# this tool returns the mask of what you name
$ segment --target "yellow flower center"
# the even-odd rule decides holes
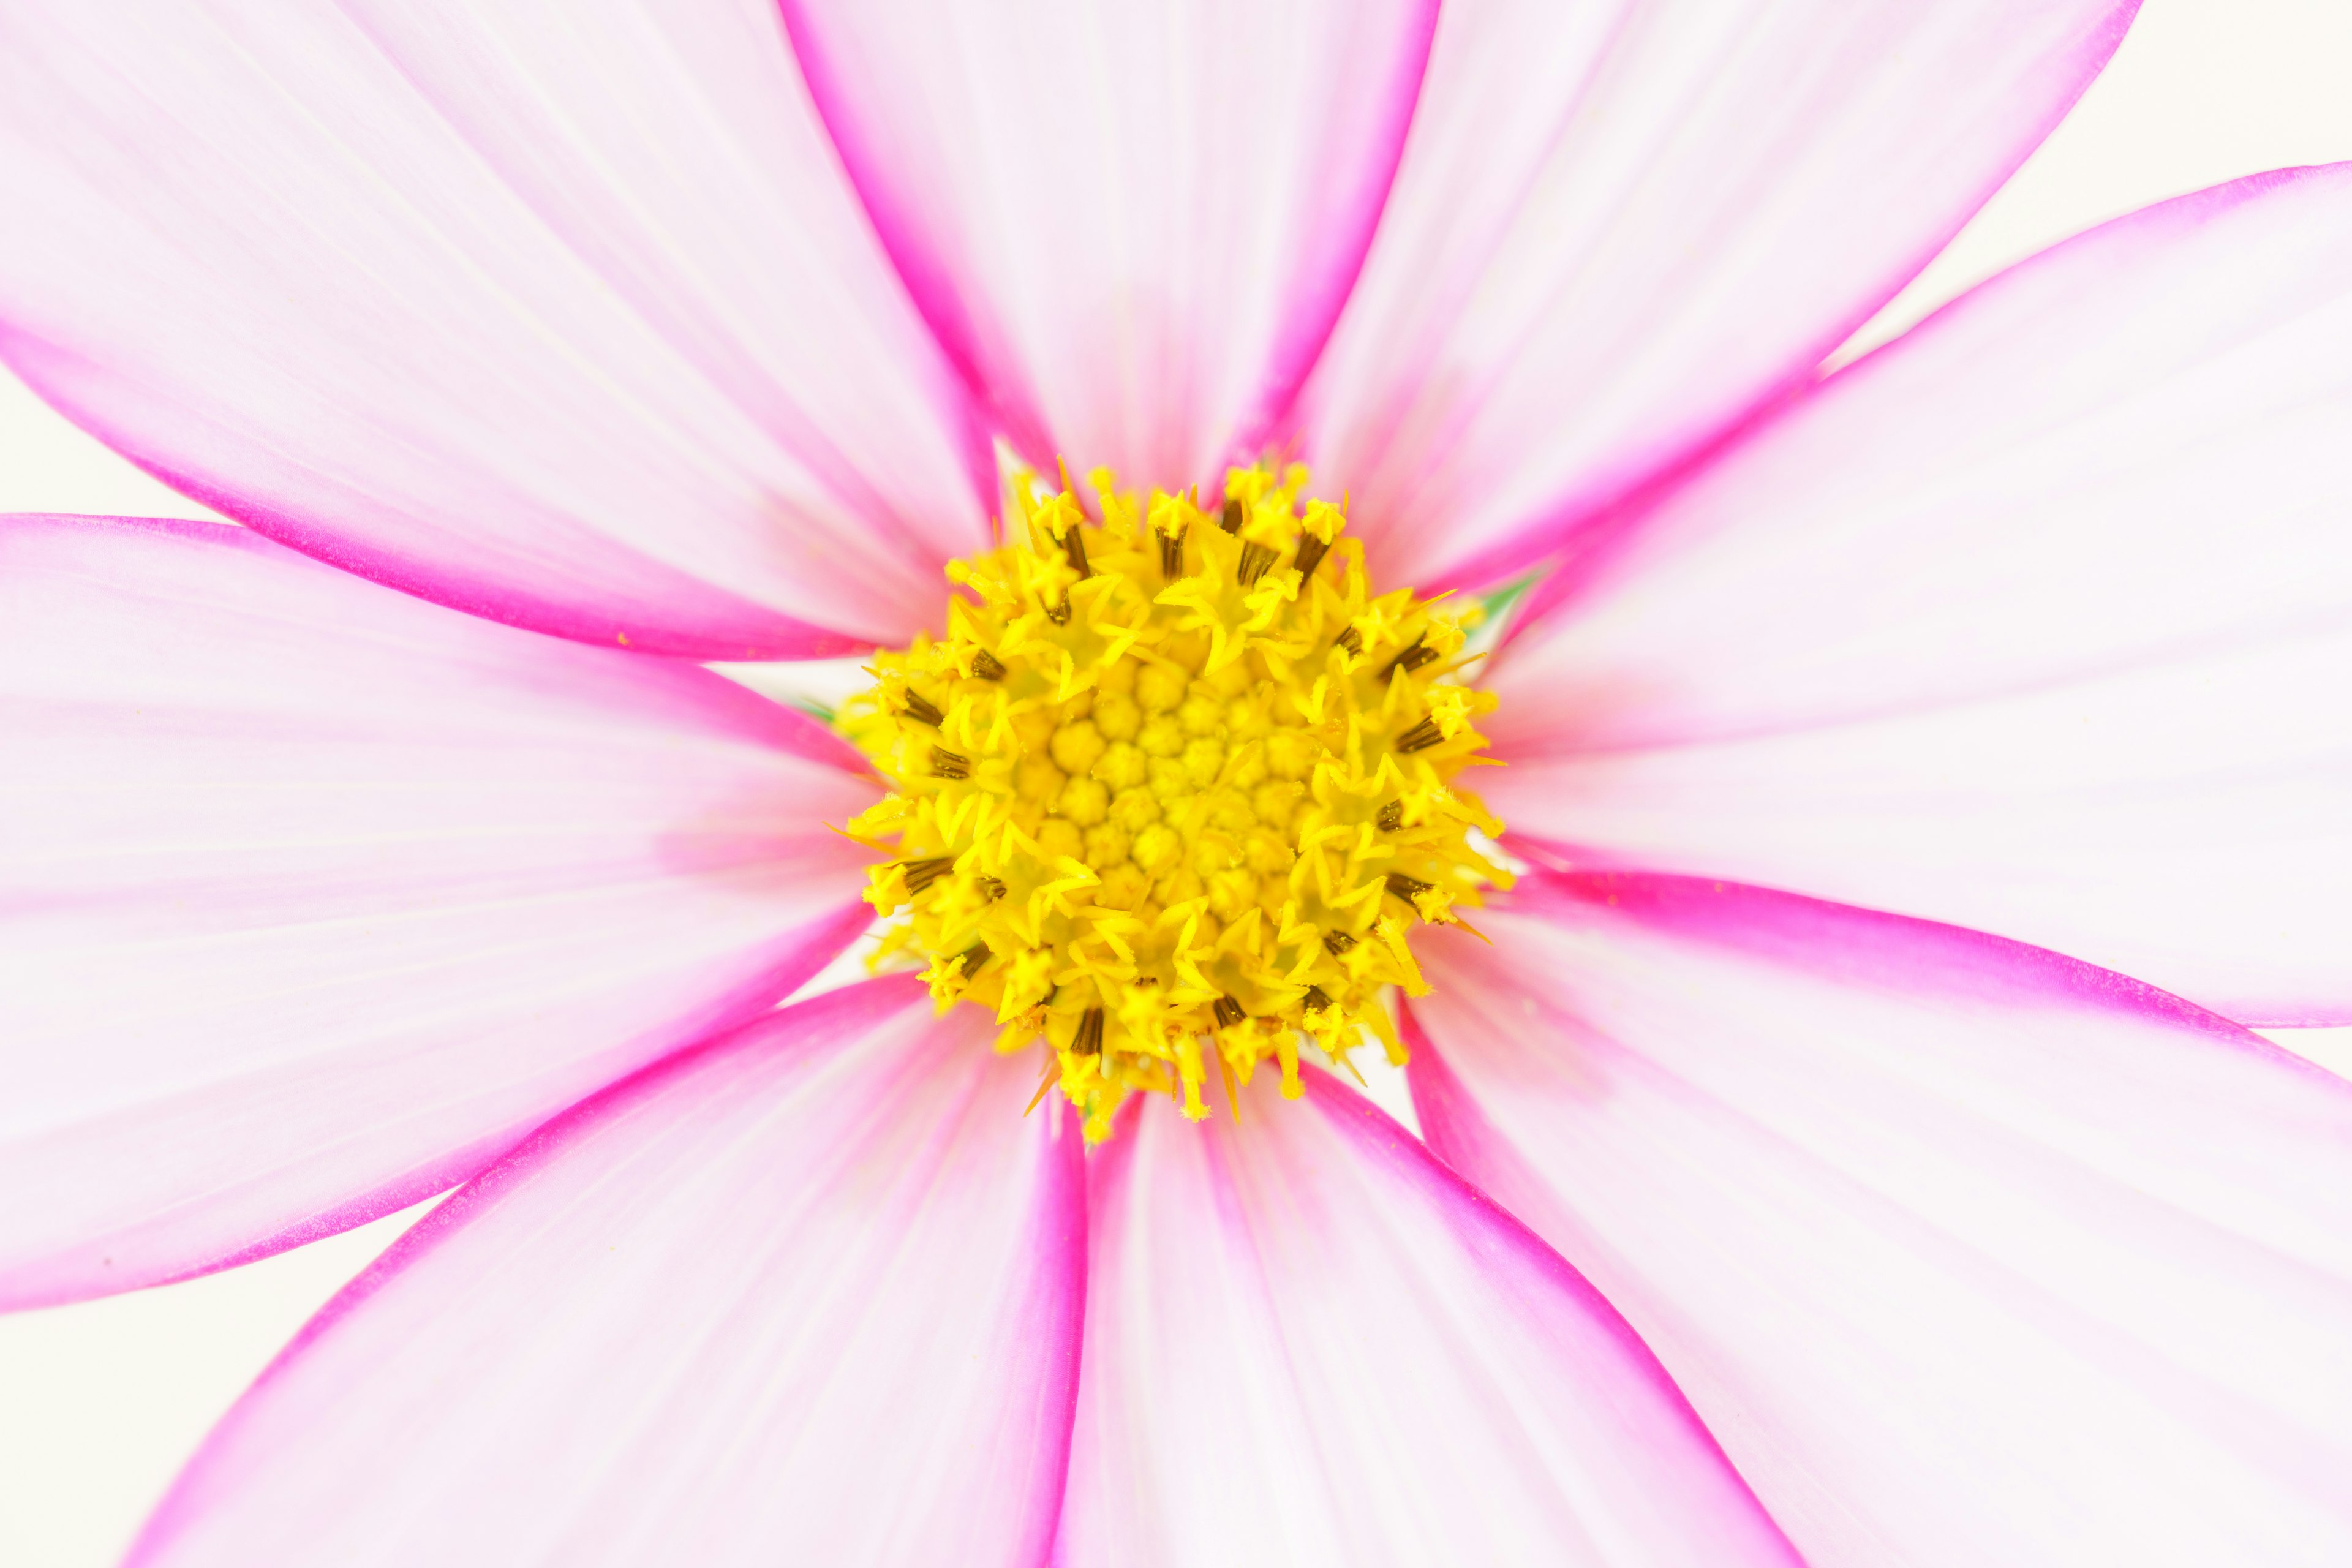
[[[1416,922],[1451,923],[1507,876],[1469,841],[1501,827],[1454,779],[1486,745],[1473,723],[1494,699],[1454,679],[1476,604],[1449,610],[1403,590],[1375,597],[1340,508],[1303,498],[1305,468],[1232,470],[1222,503],[1205,510],[1188,496],[1120,494],[1108,471],[1096,470],[1097,518],[1068,489],[1042,495],[1032,475],[1015,477],[1023,541],[952,566],[949,634],[877,658],[877,687],[844,708],[841,726],[897,788],[847,830],[894,857],[873,871],[867,900],[887,918],[883,956],[919,953],[936,1001],[992,1008],[1004,1051],[1046,1042],[1045,1088],[1058,1085],[1098,1141],[1129,1092],[1165,1091],[1198,1120],[1212,1063],[1229,1096],[1270,1058],[1295,1098],[1301,1034],[1343,1067],[1368,1033],[1403,1061],[1383,989],[1427,990],[1408,942]]]

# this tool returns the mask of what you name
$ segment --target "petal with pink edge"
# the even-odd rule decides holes
[[[2106,61],[2137,0],[1621,0],[1569,7],[1546,0],[1475,0],[1446,8],[1397,183],[1361,279],[1309,384],[1300,423],[1320,489],[1352,491],[1354,521],[1384,580],[1433,588],[1490,583],[1540,559],[1611,501],[1687,458],[1798,381],[1917,272],[2050,131]]]
[[[651,1068],[558,1119],[426,1217],[320,1313],[215,1430],[156,1514],[131,1562],[183,1568],[275,1563],[509,1564],[1041,1563],[1064,1487],[1086,1281],[1084,1166],[1075,1121],[1055,1111],[1023,1119],[1030,1067],[992,1053],[989,1021],[971,1008],[935,1021],[912,977],[894,976],[829,994]]]
[[[1416,1105],[1433,1147],[1559,1247],[1642,1332],[1813,1567],[2252,1563],[2314,1568],[2352,1560],[2352,1086],[2218,1018],[2109,972],[1973,932],[1727,884],[1631,874],[1533,878],[1480,923],[1496,945],[1433,931],[1412,1077]]]
[[[186,492],[309,553],[471,612],[583,639],[719,658],[821,656],[935,623],[942,609],[941,563],[984,542],[994,469],[965,394],[900,289],[838,166],[768,0],[210,1],[157,8],[107,0],[22,0],[0,9],[0,187],[11,238],[0,254],[0,356],[75,420]]]
[[[1566,572],[1559,605],[1500,662],[1487,801],[1517,832],[1563,846],[1573,859],[1726,877],[2000,932],[2133,974],[2247,1023],[2352,1022],[2352,729],[2341,694],[2352,689],[2352,164],[2241,182],[2137,214],[2023,264],[1832,380],[1791,415]]]
[[[1685,1564],[1692,1568],[1795,1563],[1795,1556],[1641,1340],[1577,1272],[1359,1095],[1316,1073],[1304,1103],[1282,1102],[1265,1075],[1242,1095],[1241,1125],[1189,1123],[1157,1098],[1129,1116],[1090,1169],[1092,1241],[1087,1347],[1060,1557],[1066,1568],[1153,1568],[1248,1563],[1364,1565]]]
[[[237,528],[21,516],[0,528],[0,1304],[20,1307],[154,1283],[264,1254],[366,1219],[462,1180],[541,1121],[599,1087],[770,1004],[813,974],[864,927],[859,850],[826,829],[876,798],[854,755],[814,722],[695,667],[583,647],[478,620],[343,575]]]
[[[1129,483],[1180,487],[1221,478],[1215,465],[1264,439],[1313,363],[1362,263],[1412,113],[1438,6],[1431,0],[1036,0],[979,8],[947,0],[784,0],[783,7],[813,91],[894,259],[930,322],[1029,461],[1111,467]]]

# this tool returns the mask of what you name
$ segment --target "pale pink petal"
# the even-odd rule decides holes
[[[1481,917],[1493,949],[1454,932],[1431,932],[1412,1074],[1415,1102],[1433,1147],[1559,1247],[1641,1331],[1813,1568],[2261,1564],[2274,1568],[2352,1562],[2352,1087],[2212,1016],[2109,972],[1974,932],[1719,883],[1628,874],[1531,878],[1505,911]]]
[[[1175,487],[1219,479],[1215,465],[1265,437],[1318,353],[1362,261],[1410,120],[1437,9],[1434,0],[1032,0],[980,8],[946,0],[782,0],[811,89],[885,241],[927,318],[1031,462],[1112,467],[1129,482]]]
[[[1076,1122],[1053,1111],[1022,1118],[1034,1064],[992,1052],[992,1024],[974,1008],[936,1021],[911,975],[833,992],[647,1070],[566,1113],[437,1209],[324,1310],[221,1424],[161,1508],[131,1561],[153,1564],[1005,1564],[1043,1563],[1063,1491],[1086,1283],[1084,1174]]]
[[[209,524],[13,517],[0,531],[0,1306],[22,1306],[154,1283],[270,1252],[401,1206],[464,1178],[549,1115],[649,1060],[764,1007],[813,974],[864,927],[859,850],[827,829],[876,798],[847,749],[812,721],[693,666],[581,647],[478,620],[339,574],[242,530]]]
[[[185,491],[306,552],[469,611],[586,640],[731,658],[820,655],[935,623],[943,604],[942,561],[983,542],[994,469],[966,396],[892,275],[808,100],[771,0],[208,0],[158,7],[106,0],[11,0],[0,8],[0,195],[10,221],[0,259],[0,356],[78,422]]]
[[[1190,1124],[1157,1098],[1131,1116],[1090,1167],[1092,1247],[1086,1355],[1059,1561],[1068,1568],[1281,1563],[1369,1565],[1793,1564],[1794,1555],[1640,1339],[1578,1273],[1366,1100],[1318,1073],[1303,1103],[1281,1101],[1265,1074],[1241,1095],[1241,1124]]]
[[[1355,521],[1385,580],[1434,588],[1495,580],[1539,559],[1615,498],[1685,459],[1792,385],[1907,281],[2043,138],[2108,58],[2137,0],[1612,0],[1570,7],[1543,0],[1472,0],[1446,7],[1397,184],[1359,286],[1308,387],[1300,425],[1322,490],[1352,492]]]
[[[1843,374],[1772,428],[1569,570],[1559,605],[1496,669],[1496,753],[1509,763],[1479,782],[1513,830],[1567,847],[1570,858],[1737,879],[1997,931],[2126,972],[2248,1023],[2352,1022],[2352,164],[2247,181],[2145,211],[2027,262]]]

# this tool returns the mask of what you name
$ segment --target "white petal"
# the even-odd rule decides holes
[[[1049,1112],[1022,1120],[1028,1066],[995,1056],[975,1009],[934,1022],[918,985],[903,975],[830,994],[653,1068],[569,1112],[428,1216],[320,1315],[215,1432],[157,1514],[131,1561],[148,1564],[474,1564],[1039,1563],[1050,1542],[1063,1484],[1084,1297],[1084,1196],[1076,1124]]]
[[[341,574],[239,528],[69,518],[7,518],[0,531],[0,1306],[21,1306],[142,1286],[262,1255],[398,1208],[465,1178],[556,1110],[653,1059],[763,1009],[819,970],[869,922],[859,891],[866,855],[830,830],[876,798],[857,755],[816,724],[691,665],[575,645],[479,620]]]
[[[469,611],[583,639],[722,658],[819,656],[937,624],[945,605],[940,563],[984,542],[994,466],[966,395],[898,286],[808,100],[774,6],[761,0],[12,0],[0,9],[1,357],[79,423],[192,495],[305,552]]]
[[[1725,884],[1654,877],[1540,875],[1478,921],[1496,945],[1433,931],[1412,1075],[1416,1106],[1434,1147],[1557,1245],[1640,1329],[1813,1567],[2262,1563],[2315,1567],[2352,1560],[2352,1087],[2227,1023],[2119,976],[1990,936]]]
[[[1616,497],[1683,460],[1795,383],[1906,282],[2045,136],[2113,52],[2137,0],[1467,0],[1446,6],[1402,163],[1367,267],[1305,396],[1304,451],[1326,493],[1351,492],[1354,521],[1385,581],[1429,588],[1493,582],[1539,560]]]
[[[786,0],[783,7],[817,100],[884,239],[925,315],[1031,463],[1112,467],[1128,485],[1219,483],[1219,463],[1264,439],[1319,353],[1362,262],[1411,118],[1437,11],[1436,0],[1026,0],[976,8],[955,0]]]
[[[1303,1104],[1280,1100],[1267,1075],[1242,1095],[1242,1126],[1188,1123],[1158,1098],[1128,1117],[1090,1173],[1092,1247],[1087,1352],[1061,1553],[1067,1565],[1459,1564],[1791,1564],[1794,1556],[1640,1340],[1576,1272],[1368,1102],[1318,1074]]]
[[[1799,409],[1564,573],[1559,604],[1496,669],[1495,753],[1510,764],[1480,779],[1489,803],[1516,831],[1565,846],[1571,858],[1731,878],[1997,931],[2128,973],[2247,1023],[2352,1022],[2352,164],[2250,180],[2145,211],[2031,260],[1831,381]]]

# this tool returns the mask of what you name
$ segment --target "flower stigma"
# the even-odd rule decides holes
[[[1229,1100],[1270,1058],[1296,1099],[1301,1035],[1343,1068],[1369,1034],[1400,1065],[1406,1054],[1381,993],[1428,991],[1408,940],[1417,923],[1450,924],[1510,877],[1471,842],[1502,828],[1456,779],[1486,745],[1474,722],[1496,700],[1460,681],[1465,633],[1483,607],[1372,590],[1341,506],[1304,498],[1305,468],[1231,469],[1221,501],[1204,510],[1192,495],[1120,493],[1107,469],[1090,475],[1096,510],[1023,472],[1011,483],[1021,538],[950,567],[948,635],[877,656],[874,688],[845,706],[838,723],[894,788],[845,831],[892,858],[873,868],[866,900],[887,920],[877,963],[915,957],[941,1012],[960,1002],[992,1009],[1008,1053],[1043,1038],[1051,1049],[1038,1095],[1057,1085],[1098,1142],[1130,1092],[1170,1093],[1197,1121],[1213,1063]]]

